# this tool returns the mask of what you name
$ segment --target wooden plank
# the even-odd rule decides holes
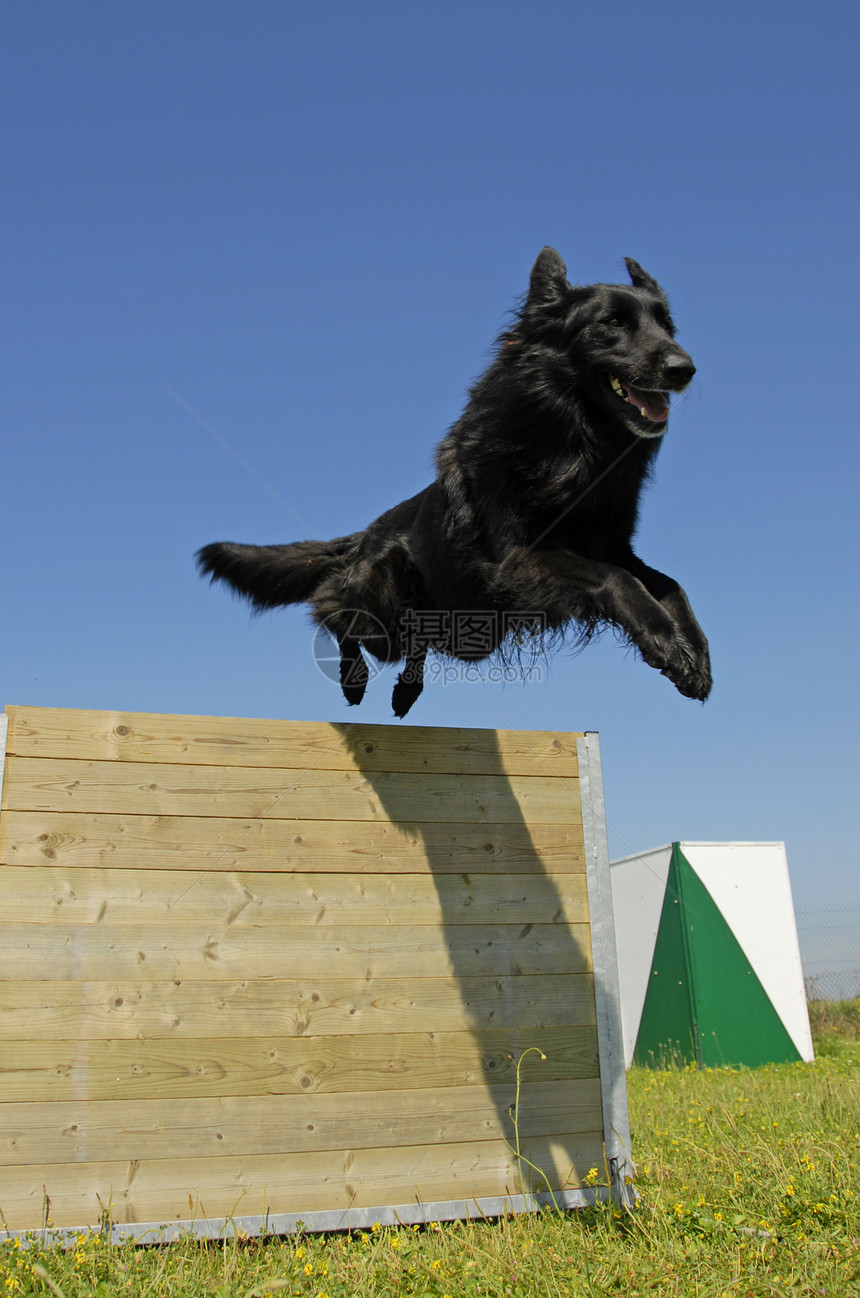
[[[447,1145],[429,1145],[298,1154],[287,1159],[281,1154],[189,1160],[185,1158],[35,1165],[23,1177],[17,1168],[0,1169],[0,1202],[11,1230],[38,1229],[48,1213],[53,1227],[80,1226],[98,1222],[105,1206],[116,1223],[165,1222],[205,1217],[264,1216],[287,1212],[306,1213],[383,1205],[512,1196],[530,1188],[532,1174],[515,1156],[507,1142],[493,1140]],[[547,1174],[556,1189],[581,1184],[591,1166],[602,1166],[601,1133],[560,1133],[552,1138],[534,1137],[523,1142],[522,1154]],[[539,1177],[534,1188],[545,1188]]]
[[[585,872],[582,826],[573,820],[555,825],[418,823],[403,828],[385,822],[325,820],[242,820],[229,817],[133,816],[103,813],[5,811],[0,819],[0,863],[30,867],[57,865],[87,869],[94,866],[197,871],[348,871],[355,874],[386,872],[495,872],[514,874]]]
[[[210,982],[144,982],[19,981],[0,984],[0,1039],[51,1040],[240,1038],[272,1036],[301,1037],[420,1032],[463,1031],[481,1027],[540,1028],[595,1022],[593,980],[589,974],[552,974],[547,975],[479,978],[323,979],[296,978],[214,984]]]
[[[511,1080],[516,1057],[538,1044],[547,1060],[532,1055],[523,1062],[523,1077],[549,1081],[575,1077],[592,1078],[598,1075],[596,1030],[591,1026],[558,1028],[490,1029],[470,1032],[328,1037],[115,1041],[5,1041],[0,1062],[0,1103],[34,1100],[166,1098],[227,1095],[296,1094],[322,1092],[388,1091],[433,1086],[441,1088]]]
[[[17,755],[158,763],[162,762],[263,767],[471,774],[577,776],[576,733],[529,731],[521,732],[432,727],[284,721],[117,712],[86,711],[18,706],[6,708],[10,721],[9,752]]]
[[[585,874],[566,874],[538,879],[520,875],[357,875],[353,873],[201,873],[189,889],[189,872],[110,869],[78,869],[9,867],[1,872],[2,923],[27,923],[36,918],[43,923],[170,925],[255,926],[277,924],[387,925],[584,922],[588,917]]]
[[[0,843],[0,1034],[0,1204],[13,1227],[41,1225],[46,1187],[55,1226],[96,1221],[105,1202],[127,1221],[331,1209],[514,1194],[524,1189],[509,1144],[517,1058],[525,1053],[519,1124],[525,1152],[560,1186],[602,1163],[602,1121],[575,735],[343,725],[12,708]]]
[[[478,823],[567,823],[580,817],[578,780],[538,776],[481,776],[469,781],[452,774],[373,773],[311,769],[285,772],[274,768],[240,768],[8,756],[4,786],[4,807],[11,810],[107,812],[117,814],[223,816],[301,820],[307,819],[392,821],[399,825],[429,821]]]
[[[383,1105],[372,1091],[348,1094],[261,1095],[254,1098],[222,1096],[187,1099],[30,1102],[0,1104],[0,1165],[21,1167],[32,1164],[144,1159],[247,1156],[280,1152],[289,1154],[342,1149],[347,1131],[351,1148],[372,1148],[491,1139],[515,1134],[508,1113],[517,1098],[513,1081],[499,1086],[458,1086],[455,1096],[444,1088],[386,1091]],[[598,1079],[566,1080],[522,1083],[518,1119],[520,1137],[600,1130],[603,1119]]]
[[[184,979],[218,981],[296,976],[370,979],[374,977],[456,977],[585,972],[590,968],[591,952],[588,925],[537,925],[363,926],[359,927],[270,925],[259,928],[180,926],[33,924],[0,924],[0,977],[14,980],[79,979],[84,981],[146,978],[150,980]]]

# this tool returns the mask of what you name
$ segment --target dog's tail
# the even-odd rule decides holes
[[[225,542],[213,543],[205,546],[197,554],[197,564],[202,575],[209,575],[212,581],[222,581],[248,600],[260,611],[311,600],[320,585],[355,550],[361,532],[329,541],[303,541],[291,544],[263,546]]]

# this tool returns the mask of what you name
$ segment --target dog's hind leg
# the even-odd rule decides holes
[[[347,703],[354,707],[362,701],[369,679],[368,668],[358,641],[345,637],[338,640],[340,655],[340,682],[342,691]]]
[[[426,649],[408,656],[403,671],[399,674],[392,695],[392,705],[395,716],[403,719],[422,692]]]

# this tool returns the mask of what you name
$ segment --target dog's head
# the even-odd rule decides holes
[[[523,342],[532,341],[544,352],[545,372],[556,374],[559,384],[576,382],[577,391],[599,406],[607,415],[641,437],[660,437],[666,431],[671,394],[685,391],[696,372],[691,357],[675,342],[675,330],[665,294],[657,281],[632,259],[625,259],[632,286],[605,284],[573,286],[568,282],[565,264],[554,248],[544,248],[535,262],[519,324],[512,336]]]

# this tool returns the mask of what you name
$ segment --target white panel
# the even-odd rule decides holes
[[[671,858],[671,844],[612,862],[610,868],[615,926],[625,1065],[629,1069],[633,1056],[650,976]]]
[[[681,850],[710,894],[732,931],[803,1059],[809,1061],[814,1058],[788,869],[784,843],[681,843]]]

